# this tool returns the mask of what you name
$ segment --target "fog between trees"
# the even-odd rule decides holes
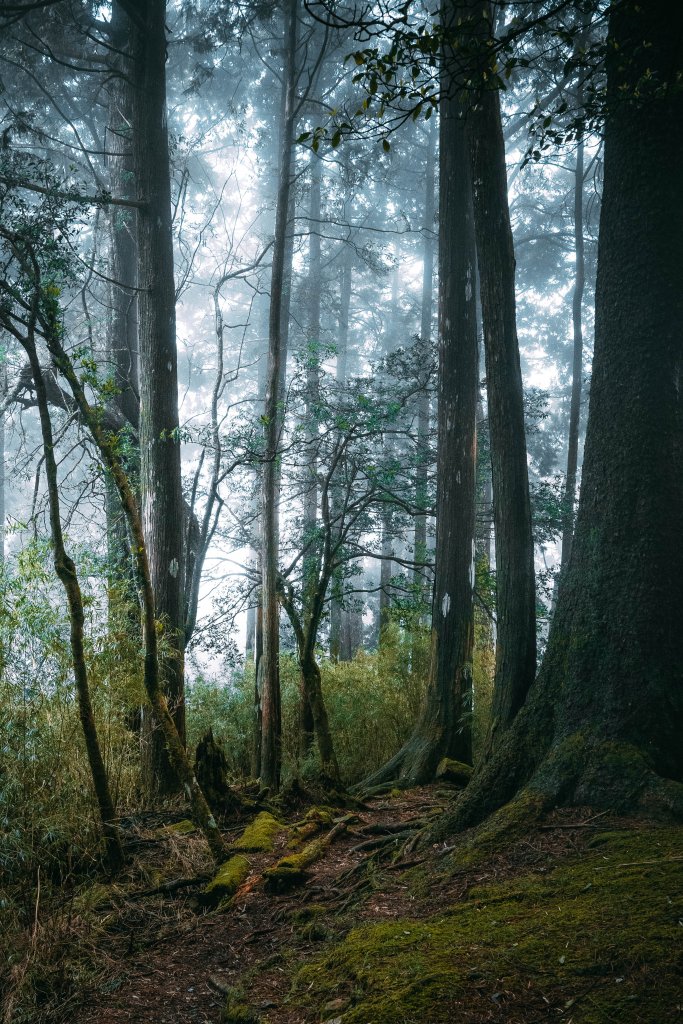
[[[476,823],[508,802],[522,816],[568,802],[674,816],[680,815],[682,418],[680,393],[683,211],[675,173],[681,158],[681,15],[657,3],[386,4],[90,2],[6,3],[0,12],[0,301],[3,473],[0,487],[3,536],[0,743],[9,867],[25,855],[60,858],[40,821],[89,848],[101,826],[113,865],[124,857],[113,822],[134,805],[184,794],[217,862],[225,852],[216,816],[238,805],[246,778],[271,797],[294,780],[330,791],[431,782],[446,757],[475,766],[471,783],[437,828],[442,836]],[[225,747],[228,789],[212,801],[193,748],[210,727]]]

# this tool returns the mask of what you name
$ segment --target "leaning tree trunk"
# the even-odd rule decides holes
[[[468,113],[472,182],[486,364],[496,549],[497,625],[496,663],[490,741],[494,746],[522,705],[536,672],[536,645],[534,551],[529,493],[521,369],[516,327],[515,262],[507,192],[507,180],[499,92],[489,87],[478,90]],[[467,39],[468,32],[482,57],[476,62],[491,59],[490,34],[491,16],[489,0],[465,0],[471,21],[461,30]],[[491,69],[482,63],[477,72],[481,76]]]
[[[44,337],[55,365],[67,381],[83,422],[88,428],[105,466],[115,483],[130,532],[142,613],[142,631],[144,662],[143,679],[146,693],[167,748],[170,765],[190,805],[193,818],[202,831],[215,861],[219,863],[225,859],[226,851],[220,830],[194,774],[185,746],[175,724],[162,688],[161,659],[159,648],[158,622],[155,610],[153,586],[141,516],[136,496],[120,459],[117,440],[103,427],[101,409],[88,403],[82,384],[61,342],[61,316],[53,297],[45,297],[46,312],[43,318]],[[32,366],[35,380],[41,369],[36,360]],[[70,571],[67,563],[66,574]]]
[[[165,0],[145,0],[132,18],[133,148],[137,196],[143,207],[137,211],[139,308],[141,490],[144,529],[157,616],[163,629],[162,686],[182,743],[185,737],[184,674],[184,560],[183,513],[177,388],[178,384],[175,327],[175,299],[165,72],[166,55]],[[150,786],[162,793],[175,790],[179,784],[169,760],[163,734],[156,726],[148,731],[147,775]]]
[[[445,832],[475,823],[513,797],[519,810],[573,803],[620,811],[683,817],[683,629],[683,547],[679,541],[683,511],[683,339],[683,192],[671,168],[683,165],[683,94],[675,83],[683,21],[683,9],[655,0],[650,5],[613,5],[608,41],[604,182],[599,239],[594,360],[580,498],[574,539],[541,672],[514,724],[439,831]]]
[[[61,522],[58,474],[53,433],[43,374],[35,345],[35,337],[32,326],[24,345],[31,366],[40,420],[48,492],[49,512],[55,571],[64,588],[69,608],[70,642],[78,710],[92,779],[100,816],[108,861],[112,869],[118,870],[125,860],[116,819],[116,814],[100,744],[91,697],[89,679],[84,646],[84,603],[75,564],[66,551]]]
[[[432,639],[430,673],[425,702],[413,735],[397,755],[364,783],[371,786],[396,778],[416,785],[432,779],[440,760],[446,756],[471,763],[471,739],[470,716],[472,679],[476,444],[476,412],[478,389],[478,352],[474,281],[476,260],[464,113],[453,69],[452,51],[447,47],[443,59],[440,139],[438,455],[436,569],[432,614]]]

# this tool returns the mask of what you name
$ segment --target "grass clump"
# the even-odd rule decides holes
[[[605,833],[580,861],[563,864],[547,874],[535,873],[470,890],[468,900],[424,921],[403,920],[355,929],[329,953],[300,970],[294,982],[297,992],[313,991],[321,1006],[332,997],[347,996],[351,1004],[343,1017],[344,1024],[445,1024],[456,1019],[485,1020],[495,1005],[510,1024],[554,1015],[576,1024],[596,1024],[616,1020],[637,1024],[665,1024],[679,1018],[680,994],[675,946],[679,931],[683,837],[680,830],[652,828],[642,831]]]

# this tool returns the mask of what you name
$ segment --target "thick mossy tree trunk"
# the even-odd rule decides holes
[[[683,287],[683,193],[672,169],[683,164],[683,94],[674,81],[679,64],[683,10],[658,0],[646,6],[622,2],[612,8],[608,41],[604,184],[598,254],[595,348],[581,491],[575,534],[543,665],[526,703],[497,750],[482,767],[455,808],[438,829],[443,833],[471,825],[516,796],[519,810],[565,804],[683,817],[683,629],[683,547],[679,541],[683,510]]]
[[[464,0],[468,18],[458,32],[463,46],[473,45],[477,79],[485,84],[470,95],[470,108],[467,114],[486,367],[496,549],[497,629],[496,662],[490,740],[494,745],[510,724],[523,703],[536,672],[536,641],[534,551],[530,507],[521,368],[516,328],[515,261],[507,191],[507,179],[499,91],[489,86],[493,76],[486,62],[494,59],[491,32],[492,18],[490,0]]]
[[[446,46],[443,59],[440,140],[439,329],[438,454],[436,569],[432,616],[432,643],[430,672],[425,703],[413,734],[397,755],[364,783],[370,787],[396,778],[413,785],[431,780],[440,760],[446,756],[470,763],[471,759],[470,715],[472,676],[476,444],[476,411],[478,392],[478,353],[475,298],[475,245],[464,114],[457,78],[454,72],[452,50]],[[453,7],[444,8],[449,23],[452,19]]]
[[[165,71],[166,55],[166,0],[146,0],[136,5],[122,4],[132,20],[133,150],[137,197],[143,205],[137,216],[139,342],[140,364],[140,435],[142,514],[156,613],[164,629],[161,682],[181,743],[185,737],[184,674],[184,525],[179,436],[175,298]],[[179,784],[167,753],[165,738],[155,724],[148,734],[148,785],[161,793],[177,790]]]

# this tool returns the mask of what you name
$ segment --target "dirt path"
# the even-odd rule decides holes
[[[387,840],[390,854],[406,842],[406,835],[367,837],[365,829],[421,824],[444,807],[448,794],[420,788],[397,797],[373,800],[366,811],[353,812],[357,819],[336,837],[321,860],[311,866],[307,885],[282,894],[269,893],[263,888],[262,871],[286,854],[287,834],[279,835],[274,852],[249,856],[252,870],[229,911],[197,914],[196,897],[179,892],[172,903],[175,921],[168,921],[168,899],[162,924],[157,897],[147,907],[137,904],[113,918],[111,942],[99,948],[104,974],[101,992],[88,997],[88,1006],[75,1019],[78,1024],[217,1024],[228,991],[240,988],[265,1024],[298,1024],[308,1019],[288,1001],[290,978],[285,966],[318,953],[322,942],[345,931],[362,919],[388,919],[417,913],[417,899],[401,879],[403,871],[394,867],[370,878],[364,866],[378,854],[371,844]],[[404,857],[406,870],[424,860],[424,855]],[[421,900],[420,913],[429,912],[431,900]],[[370,848],[355,849],[370,842]]]
[[[227,909],[207,912],[198,899],[203,883],[147,894],[129,886],[100,906],[90,949],[99,962],[99,977],[82,990],[82,1009],[68,1019],[76,1024],[269,1024],[486,1024],[536,1024],[558,1020],[568,1024],[661,1024],[681,1020],[674,947],[683,913],[677,902],[683,847],[681,832],[580,808],[558,811],[482,858],[467,859],[466,847],[411,846],[410,831],[440,814],[453,794],[433,787],[375,799],[351,817],[342,809],[325,827],[335,838],[309,870],[305,884],[282,893],[267,891],[262,873],[287,854],[291,833],[281,832],[271,853],[249,854],[251,871]],[[163,843],[143,837],[137,868],[142,877],[145,855],[177,872],[179,860],[196,873],[201,862],[202,841],[192,835],[174,840],[174,861]],[[363,923],[379,926],[352,932]]]

